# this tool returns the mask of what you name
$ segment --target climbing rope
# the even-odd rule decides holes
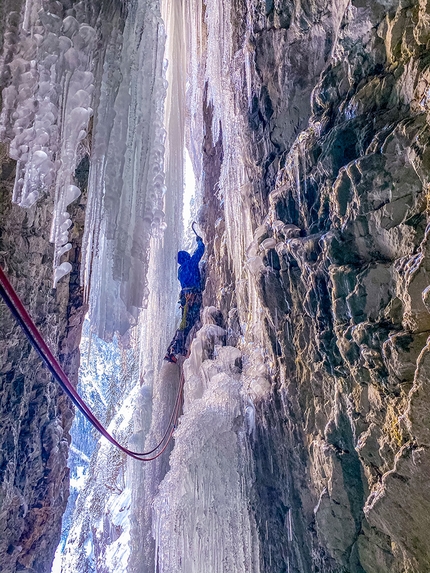
[[[11,284],[0,265],[0,294],[16,320],[23,330],[27,337],[46,365],[51,373],[75,405],[93,426],[112,444],[130,457],[140,461],[152,461],[159,457],[166,449],[173,435],[180,412],[184,382],[184,377],[182,367],[180,367],[180,376],[179,387],[174,406],[167,428],[162,438],[154,448],[147,452],[134,452],[119,443],[106,429],[79,395],[55,357],[50,350],[36,326]]]

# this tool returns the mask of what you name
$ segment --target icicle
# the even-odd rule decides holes
[[[55,244],[54,270],[62,266],[55,274],[54,286],[69,266],[60,263],[61,256],[66,252],[63,247],[68,241],[68,233],[65,224],[68,218],[65,210],[70,201],[70,187],[75,170],[78,144],[85,137],[89,118],[92,112],[90,105],[93,87],[90,69],[96,30],[84,22],[80,23],[70,15],[62,19],[50,11],[49,5],[38,0],[26,0],[17,50],[8,45],[1,66],[8,65],[11,75],[10,85],[3,90],[3,106],[0,118],[0,136],[10,140],[10,157],[17,160],[16,177],[12,200],[23,207],[29,208],[44,194],[48,193],[55,186],[54,220],[52,224],[51,239]]]

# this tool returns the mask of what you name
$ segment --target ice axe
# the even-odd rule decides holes
[[[192,224],[192,229],[195,234],[197,238],[201,238],[196,231],[194,227],[197,223],[194,221]]]

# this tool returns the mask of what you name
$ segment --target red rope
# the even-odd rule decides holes
[[[0,265],[0,294],[25,333],[29,340],[41,357],[54,377],[75,405],[95,428],[111,443],[132,458],[142,461],[152,461],[159,457],[166,449],[172,437],[180,411],[184,380],[182,368],[180,368],[181,373],[178,392],[168,427],[163,437],[155,448],[147,452],[134,452],[123,446],[108,432],[79,395],[47,345],[32,319],[19,298]],[[157,451],[162,446],[161,450],[151,457],[147,457]]]

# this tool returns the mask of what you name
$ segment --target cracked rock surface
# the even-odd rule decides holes
[[[428,378],[430,320],[428,194],[430,160],[428,27],[430,8],[426,1],[326,2],[298,1],[254,3],[251,38],[255,67],[252,78],[253,101],[251,109],[238,94],[235,100],[249,127],[249,155],[245,159],[258,167],[262,192],[254,198],[254,259],[248,263],[265,317],[267,347],[276,366],[271,395],[258,404],[255,462],[257,470],[256,505],[262,540],[261,571],[314,571],[354,573],[423,572],[430,568],[428,536],[430,510],[428,485],[430,428]],[[236,277],[223,267],[226,232],[218,212],[211,225],[206,213],[201,222],[214,234],[210,283],[219,283],[217,306],[222,307],[226,291],[234,294]],[[214,174],[220,171],[222,139],[205,154]],[[250,2],[237,2],[236,9],[249,19]],[[243,29],[235,28],[237,46],[243,42]],[[206,182],[208,202],[217,182]],[[289,522],[294,534],[284,533]],[[233,297],[230,306],[242,304]]]

